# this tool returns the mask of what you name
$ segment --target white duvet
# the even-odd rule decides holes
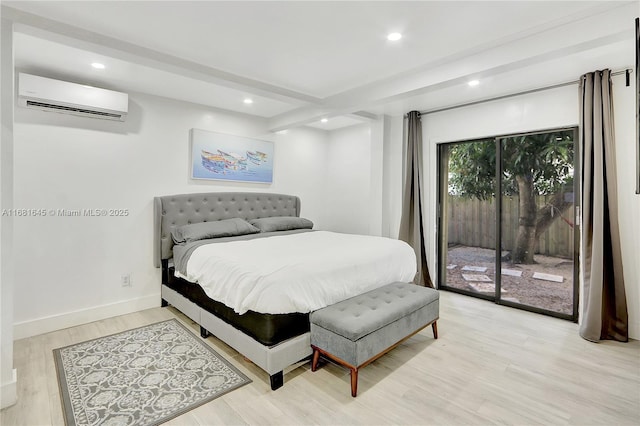
[[[209,297],[225,304],[240,315],[250,310],[262,313],[280,314],[296,312],[307,313],[396,281],[413,281],[417,266],[413,249],[404,242],[387,238],[317,231],[311,232],[250,240],[208,244],[197,248],[189,259],[186,271],[188,281],[199,283]]]

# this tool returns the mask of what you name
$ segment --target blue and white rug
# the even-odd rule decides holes
[[[66,425],[158,425],[252,381],[176,320],[173,319],[54,350],[55,359]]]

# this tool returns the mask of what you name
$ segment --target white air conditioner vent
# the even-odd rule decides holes
[[[56,112],[110,120],[124,121],[128,111],[128,95],[124,93],[58,80],[23,73],[19,73],[19,89],[18,104],[23,107]]]

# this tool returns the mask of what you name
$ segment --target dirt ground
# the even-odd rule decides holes
[[[501,266],[503,271],[501,285],[503,299],[560,313],[571,314],[573,310],[573,262],[566,259],[546,256],[536,255],[534,259],[536,263],[532,265],[513,264],[509,261],[503,261]],[[463,246],[449,247],[447,263],[447,286],[484,294],[493,295],[495,288],[494,282],[495,276],[495,250]],[[551,275],[561,283],[532,277],[536,272]],[[477,271],[468,269],[486,268],[486,271]],[[521,276],[514,276],[521,272]]]

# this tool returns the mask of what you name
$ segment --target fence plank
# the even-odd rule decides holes
[[[449,195],[448,210],[446,218],[449,238],[448,245],[461,245],[494,249],[496,230],[495,224],[496,206],[495,200],[480,200],[473,198],[465,198]],[[536,248],[536,254],[569,258],[573,258],[573,227],[566,221],[571,223],[574,216],[574,208],[572,207],[563,213],[562,217],[556,212],[557,218],[540,238]],[[502,250],[512,250],[517,234],[518,227],[519,201],[517,197],[503,197],[502,208]],[[543,206],[551,196],[537,196],[537,206]]]

